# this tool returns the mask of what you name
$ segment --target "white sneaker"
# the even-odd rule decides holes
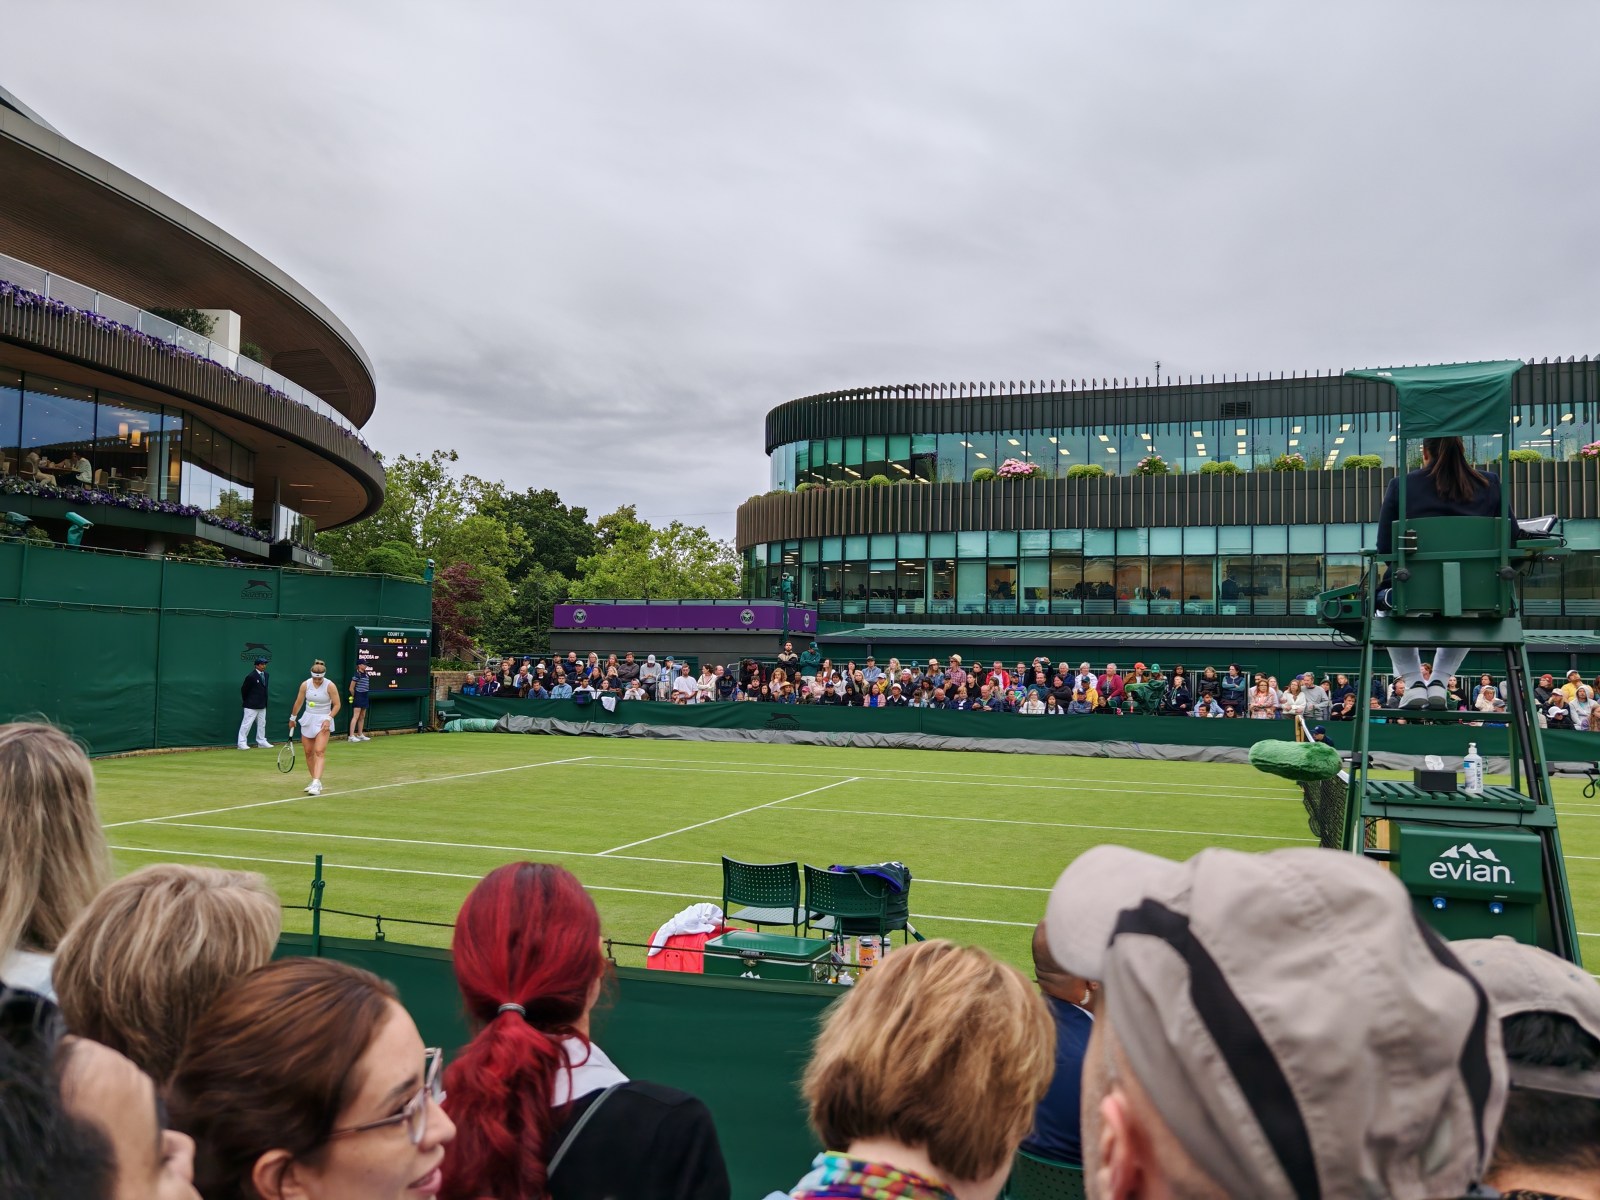
[[[237,749],[242,750],[248,750],[249,748],[248,744],[244,743],[240,743],[237,745]]]
[[[314,790],[317,786],[318,781],[312,780],[303,790],[306,795],[314,795],[315,791]]]
[[[321,794],[323,789],[320,779],[318,780],[313,780],[309,789],[309,794],[316,796]]]
[[[259,742],[255,744],[258,748],[273,749],[274,745],[267,742]]]

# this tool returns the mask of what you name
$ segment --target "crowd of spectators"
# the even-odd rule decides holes
[[[1019,1149],[1082,1166],[1089,1197],[1382,1196],[1402,1200],[1495,1195],[1556,1198],[1600,1195],[1600,983],[1574,964],[1506,939],[1446,943],[1420,922],[1398,877],[1365,857],[1311,848],[1251,854],[1210,848],[1181,863],[1103,844],[1073,859],[1051,890],[1033,940],[1034,981],[981,949],[935,939],[889,953],[828,1009],[800,1087],[823,1152],[779,1200],[996,1200]],[[272,960],[280,910],[260,875],[158,864],[111,883],[90,765],[78,745],[49,725],[0,725],[0,1195],[28,1200],[396,1200],[411,1196],[512,1200],[731,1200],[730,1184],[712,1111],[688,1092],[633,1078],[596,1043],[590,1023],[608,974],[594,900],[565,867],[520,861],[491,871],[463,902],[451,942],[454,975],[474,1036],[452,1061],[427,1044],[392,985],[357,967],[319,957]]]
[[[508,658],[478,674],[471,686],[473,695],[587,701],[605,697],[686,704],[734,702],[861,707],[909,707],[1051,716],[1136,714],[1211,719],[1298,719],[1310,724],[1353,720],[1362,704],[1351,674],[1308,671],[1288,678],[1242,670],[1237,663],[1197,670],[1136,662],[1126,672],[1113,661],[1096,670],[1088,661],[1052,663],[1046,655],[1008,666],[999,659],[968,665],[961,654],[906,663],[897,658],[836,661],[819,653],[815,642],[802,654],[788,642],[774,663],[749,658],[733,663],[702,663],[699,669],[668,656],[569,654],[554,660]],[[1600,678],[1588,684],[1574,669],[1562,684],[1545,674],[1535,688],[1539,722],[1549,728],[1589,730]],[[1504,716],[1507,685],[1485,674],[1475,683],[1451,675],[1447,685],[1447,708],[1482,713],[1487,725]],[[1364,708],[1399,709],[1406,693],[1403,680],[1376,677]],[[1430,667],[1423,663],[1421,688],[1427,689]]]

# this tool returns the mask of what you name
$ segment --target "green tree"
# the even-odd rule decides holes
[[[509,528],[521,529],[523,544],[507,568],[509,577],[517,581],[528,575],[536,565],[569,578],[576,573],[578,559],[594,553],[598,547],[595,529],[589,524],[586,508],[564,505],[555,490],[530,488],[519,493],[497,488],[486,495],[480,511],[499,520]]]
[[[216,517],[249,523],[253,517],[253,504],[236,489],[229,488],[224,490],[218,495],[216,505],[208,511]]]
[[[677,521],[658,529],[637,517],[635,505],[626,505],[596,521],[596,533],[602,549],[580,560],[571,593],[586,598],[736,598],[739,593],[739,561],[731,544],[713,539],[703,526],[687,526]]]
[[[425,569],[424,557],[409,543],[395,541],[385,543],[368,551],[363,560],[361,569],[365,572],[403,577],[421,578]]]

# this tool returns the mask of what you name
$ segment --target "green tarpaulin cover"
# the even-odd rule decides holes
[[[1398,436],[1408,439],[1506,433],[1509,428],[1513,377],[1524,364],[1519,360],[1348,371],[1346,375],[1392,383],[1398,391]]]

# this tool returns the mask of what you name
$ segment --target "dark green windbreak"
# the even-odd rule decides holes
[[[1347,371],[1349,376],[1391,383],[1396,387],[1399,415],[1398,436],[1407,439],[1506,433],[1509,427],[1513,377],[1524,365],[1519,359],[1490,362]]]

